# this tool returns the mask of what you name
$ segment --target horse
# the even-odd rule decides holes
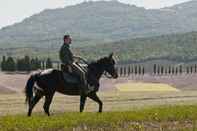
[[[87,81],[90,86],[94,88],[87,94],[83,93],[81,85],[78,81],[77,83],[66,82],[64,77],[63,75],[63,71],[55,69],[46,70],[34,73],[35,74],[30,75],[29,79],[27,81],[25,88],[26,102],[28,105],[28,111],[27,116],[31,116],[32,112],[32,111],[35,106],[44,95],[45,97],[45,101],[43,107],[45,113],[49,116],[50,116],[49,108],[53,98],[53,97],[56,91],[62,94],[73,96],[80,96],[80,112],[83,112],[85,104],[87,97],[91,99],[99,104],[99,108],[98,112],[102,112],[102,108],[103,104],[99,97],[95,94],[99,91],[99,82],[103,74],[107,73],[108,75],[105,76],[116,79],[119,77],[115,68],[115,61],[113,57],[113,53],[108,56],[101,58],[96,61],[87,64]]]

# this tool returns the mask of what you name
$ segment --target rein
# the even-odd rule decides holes
[[[74,56],[74,59],[79,62],[76,63],[80,62],[78,61],[82,61],[83,63],[88,65],[89,64],[88,61],[80,57]],[[108,74],[105,70],[103,74],[106,78],[112,79],[113,78],[110,74],[109,76],[109,72]]]

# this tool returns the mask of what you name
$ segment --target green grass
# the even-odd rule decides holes
[[[171,131],[173,129],[177,131],[182,130],[188,131],[189,130],[194,131],[192,130],[197,130],[197,128],[195,129],[197,118],[197,105],[191,105],[187,106],[169,106],[155,107],[144,109],[132,111],[122,112],[105,112],[101,114],[95,113],[81,113],[69,112],[62,114],[58,114],[48,117],[44,115],[38,114],[34,115],[30,118],[23,115],[6,116],[0,117],[0,130],[7,131],[23,131],[42,130],[46,131],[61,130],[73,130],[74,128],[80,130],[132,130],[141,131],[146,130],[155,131],[152,129],[159,129],[167,130]],[[155,127],[149,125],[155,125]]]

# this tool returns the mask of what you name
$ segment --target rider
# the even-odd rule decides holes
[[[65,35],[63,39],[64,41],[63,45],[62,45],[60,50],[59,55],[61,61],[64,65],[64,66],[69,73],[73,73],[79,76],[80,78],[81,83],[83,88],[82,87],[82,91],[85,91],[83,92],[87,94],[89,93],[88,86],[85,73],[84,71],[78,64],[74,63],[74,57],[70,49],[70,45],[72,42],[72,40],[70,36],[69,35]]]

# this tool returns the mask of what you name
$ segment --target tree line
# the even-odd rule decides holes
[[[144,75],[145,73],[145,67],[140,65],[136,65],[134,66],[121,66],[117,68],[116,69],[119,75],[122,76],[129,76],[131,74],[140,75]]]
[[[162,75],[165,74],[176,74],[174,75],[185,73],[189,74],[196,73],[197,73],[197,67],[196,63],[195,65],[190,65],[189,67],[189,65],[184,67],[183,65],[175,66],[176,67],[172,66],[166,66],[168,67],[154,64],[153,70],[154,74]]]
[[[116,69],[119,75],[119,76],[123,76],[138,75],[144,75],[145,73],[149,73],[155,75],[173,75],[184,74],[182,73],[186,74],[190,74],[197,73],[197,64],[189,65],[167,65],[169,66],[165,65],[162,65],[154,64],[152,68],[153,69],[149,68],[151,67],[145,68],[144,65],[122,65],[117,67]]]
[[[40,69],[44,69],[51,68],[53,67],[52,62],[50,58],[48,58],[45,60],[41,60],[37,58],[30,58],[29,56],[25,56],[22,58],[14,59],[13,57],[9,56],[10,57],[3,56],[1,63],[1,70],[4,71],[31,71]]]

